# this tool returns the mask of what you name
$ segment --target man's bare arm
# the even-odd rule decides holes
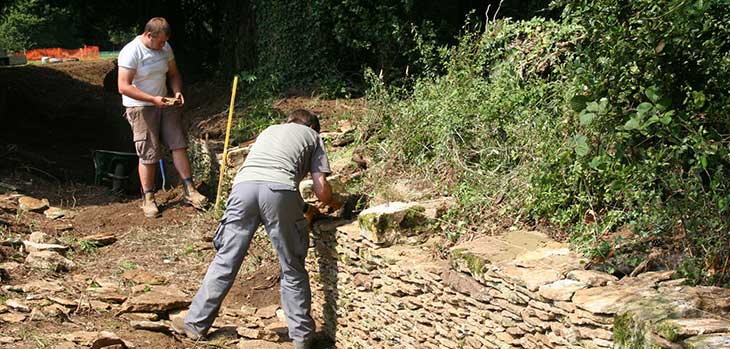
[[[316,196],[321,203],[327,205],[331,203],[333,198],[331,187],[326,178],[326,173],[321,173],[316,172],[311,174],[313,181],[313,190]]]
[[[181,104],[184,104],[184,97],[182,93],[182,77],[174,59],[168,63],[168,70],[167,75],[169,82],[170,80],[170,85],[173,91],[173,95],[180,100]]]

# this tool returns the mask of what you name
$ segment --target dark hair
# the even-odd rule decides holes
[[[319,120],[317,115],[312,112],[308,110],[302,109],[298,109],[291,112],[288,116],[287,123],[296,123],[304,125],[310,127],[318,133],[320,132],[320,125]]]
[[[145,26],[144,31],[146,32],[150,32],[153,37],[157,36],[160,33],[164,33],[168,38],[171,33],[171,29],[169,24],[165,18],[159,17],[155,17],[150,19]]]

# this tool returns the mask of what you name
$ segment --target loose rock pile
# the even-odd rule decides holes
[[[326,330],[336,341],[337,347],[360,348],[612,348],[711,348],[730,347],[730,290],[710,287],[681,287],[682,280],[671,280],[673,271],[647,273],[619,280],[612,275],[584,269],[584,259],[537,232],[511,231],[501,238],[483,237],[452,248],[449,262],[439,259],[432,253],[441,241],[422,228],[426,221],[417,205],[397,205],[370,209],[359,223],[325,223],[316,225],[314,243],[308,260],[313,288],[315,316],[326,325]]]

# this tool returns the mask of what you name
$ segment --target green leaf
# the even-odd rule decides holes
[[[646,115],[649,111],[650,112],[653,107],[653,105],[652,104],[647,102],[643,102],[637,107],[637,111],[638,115],[642,117]]]
[[[580,119],[580,123],[582,126],[586,126],[590,125],[593,121],[597,115],[594,113],[582,111],[579,117]]]
[[[577,155],[582,157],[588,154],[590,150],[590,148],[586,141],[586,137],[583,135],[578,135],[574,136],[574,142],[575,150]]]
[[[665,125],[669,124],[672,120],[673,114],[674,116],[674,111],[669,111],[665,113],[660,117],[660,122],[664,125]]]
[[[598,103],[596,102],[588,102],[586,106],[586,110],[590,112],[598,112],[600,111],[600,107]]]
[[[640,128],[641,124],[639,120],[639,117],[635,116],[633,117],[632,117],[627,121],[623,127],[624,130],[635,130]]]
[[[571,108],[576,112],[579,112],[586,108],[586,104],[588,100],[588,96],[578,95],[577,95],[570,99]]]
[[[662,98],[655,106],[658,110],[662,111],[668,109],[671,105],[671,101],[670,99],[665,97],[666,98]]]
[[[656,115],[652,115],[642,126],[642,128],[646,128],[651,125],[659,121],[659,117],[656,116]]]
[[[589,168],[590,167],[597,170],[604,162],[602,157],[601,156],[597,156],[593,158],[589,164]]]
[[[604,97],[599,100],[598,111],[599,114],[605,114],[608,108],[608,99]]]
[[[645,90],[645,94],[649,100],[650,100],[655,103],[659,101],[661,99],[661,95],[660,95],[656,86],[651,86]]]

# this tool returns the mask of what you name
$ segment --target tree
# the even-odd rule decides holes
[[[74,23],[74,14],[71,9],[56,7],[41,0],[16,0],[4,8],[0,20],[0,46],[10,51],[20,51],[24,49],[29,49],[45,47],[59,47],[74,48],[80,46],[81,42],[77,37],[77,32]]]

